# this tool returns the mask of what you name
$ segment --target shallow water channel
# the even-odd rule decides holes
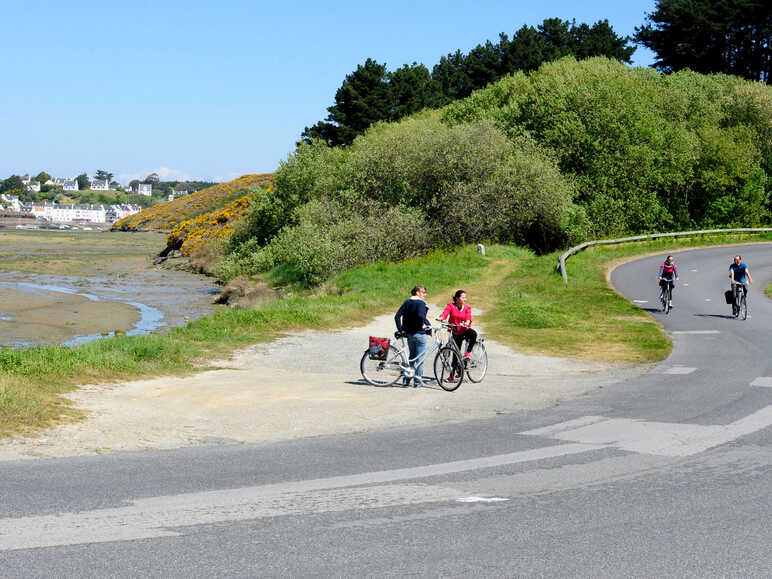
[[[219,291],[213,279],[181,271],[162,269],[152,265],[152,256],[164,246],[163,236],[153,233],[21,231],[0,228],[0,346],[23,347],[39,343],[51,343],[74,346],[119,332],[133,335],[160,331],[195,320],[214,311],[213,298]]]

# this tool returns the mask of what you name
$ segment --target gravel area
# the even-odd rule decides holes
[[[48,429],[34,438],[19,438],[0,441],[0,460],[10,460],[177,448],[196,445],[258,443],[314,436],[463,421],[516,411],[539,409],[645,373],[650,366],[613,365],[589,361],[540,356],[527,356],[490,340],[485,340],[490,362],[487,378],[480,384],[464,382],[457,391],[450,393],[431,383],[422,388],[374,387],[361,380],[359,361],[370,335],[390,336],[393,332],[393,314],[378,317],[366,326],[330,332],[310,331],[297,332],[267,344],[261,344],[236,352],[230,360],[217,364],[218,368],[187,377],[166,377],[115,384],[86,386],[68,395],[77,407],[87,412],[85,420]]]

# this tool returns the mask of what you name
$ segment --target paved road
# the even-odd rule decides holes
[[[759,291],[772,277],[772,246],[695,250],[676,255],[682,277],[671,316],[653,313],[674,336],[674,354],[650,374],[544,411],[519,413],[448,426],[318,438],[260,446],[230,446],[150,453],[0,464],[0,577],[187,577],[324,576],[767,577],[772,576],[772,346],[771,334],[772,304]],[[743,322],[730,318],[722,297],[730,258],[735,251],[742,252],[757,282],[750,295],[750,318]],[[626,264],[611,275],[616,288],[645,308],[655,305],[657,256]]]

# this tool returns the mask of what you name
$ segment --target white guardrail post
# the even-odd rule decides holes
[[[566,265],[566,261],[569,257],[590,246],[597,245],[612,244],[661,238],[694,235],[749,232],[772,232],[772,228],[735,228],[733,229],[721,229],[665,233],[647,234],[623,238],[591,241],[585,242],[577,246],[571,248],[559,256],[559,260],[556,269],[562,276],[565,283],[568,284],[568,279]]]

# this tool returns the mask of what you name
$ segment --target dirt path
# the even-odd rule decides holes
[[[448,394],[433,383],[424,388],[374,387],[362,381],[358,365],[369,335],[392,335],[393,315],[384,315],[364,327],[330,332],[304,331],[238,352],[222,368],[183,378],[165,377],[119,384],[84,387],[68,396],[89,415],[84,421],[47,430],[38,437],[0,441],[0,460],[83,455],[106,452],[164,449],[211,444],[268,442],[313,436],[462,421],[525,409],[538,409],[641,374],[648,368],[639,366],[614,366],[596,362],[539,356],[525,356],[492,341],[486,341],[490,362],[488,377],[480,384],[463,383],[457,391]]]

